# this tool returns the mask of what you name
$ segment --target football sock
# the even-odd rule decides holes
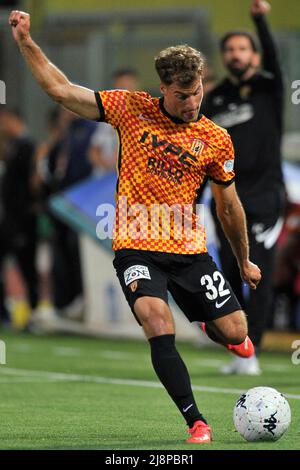
[[[189,427],[192,427],[195,421],[200,420],[207,422],[198,409],[193,394],[189,374],[187,369],[175,346],[175,334],[169,334],[150,338],[149,340],[151,351],[151,356],[152,362],[155,372],[186,421]]]

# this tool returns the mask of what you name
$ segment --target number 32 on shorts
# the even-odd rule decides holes
[[[225,287],[225,281],[224,277],[221,272],[217,271],[215,271],[212,276],[207,274],[203,275],[200,280],[201,285],[206,287],[207,292],[205,293],[207,298],[210,300],[215,300],[219,295],[219,297],[223,297],[227,295],[230,295],[230,291],[231,290],[223,288]]]

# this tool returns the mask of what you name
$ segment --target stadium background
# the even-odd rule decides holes
[[[52,204],[70,224],[81,231],[81,246],[87,308],[82,321],[49,321],[41,332],[43,337],[28,334],[22,331],[30,313],[26,305],[24,287],[12,263],[8,266],[9,293],[15,302],[13,322],[15,329],[11,331],[0,330],[0,338],[6,342],[6,365],[0,365],[0,377],[2,396],[0,405],[1,415],[0,449],[186,449],[181,424],[164,391],[156,390],[157,382],[150,364],[147,344],[118,338],[142,337],[140,330],[133,319],[118,287],[111,264],[112,254],[107,245],[95,241],[95,217],[87,217],[93,209],[89,202],[98,203],[114,185],[114,176],[108,176],[107,182],[91,180],[72,192],[52,200]],[[139,70],[142,86],[157,95],[157,81],[153,68],[153,57],[160,48],[173,43],[188,42],[205,51],[218,79],[223,74],[217,48],[218,39],[223,32],[236,27],[253,29],[248,13],[249,0],[215,0],[157,1],[48,0],[28,0],[22,2],[22,8],[31,12],[34,36],[50,58],[74,81],[95,88],[109,86],[113,69],[125,65],[134,66]],[[300,333],[273,332],[265,337],[265,349],[280,350],[285,353],[264,352],[262,356],[263,377],[221,377],[218,371],[229,355],[220,348],[214,350],[198,347],[211,345],[176,312],[177,331],[180,338],[190,341],[179,346],[191,371],[195,390],[215,429],[215,442],[210,449],[299,449],[299,363],[291,363],[292,343]],[[291,83],[300,78],[300,21],[299,0],[273,1],[270,21],[279,46],[286,79],[286,127],[284,149],[284,159],[294,163],[285,171],[296,201],[300,202],[299,187],[300,140],[299,136],[300,106],[291,104]],[[293,421],[287,436],[275,444],[245,444],[234,432],[231,422],[232,408],[241,391],[257,385],[273,386],[287,395],[292,407]],[[7,10],[0,10],[0,79],[5,81],[7,88],[7,104],[21,108],[34,139],[41,140],[46,135],[46,115],[53,104],[34,82],[18,52],[7,23]],[[101,340],[61,334],[65,332],[101,336]],[[91,193],[96,183],[104,188],[95,202]],[[41,219],[41,233],[47,238],[49,230],[46,219]],[[43,251],[39,264],[43,272],[44,258]],[[104,334],[111,336],[112,340],[103,338]]]
[[[137,68],[143,88],[158,95],[157,79],[153,67],[153,58],[158,50],[170,44],[189,43],[202,50],[206,55],[211,69],[218,80],[223,73],[219,58],[218,39],[226,30],[238,27],[253,29],[248,10],[249,0],[237,1],[229,0],[225,2],[217,0],[187,1],[183,4],[179,1],[148,2],[130,1],[125,4],[121,1],[69,1],[25,0],[18,5],[31,13],[33,35],[47,55],[74,81],[94,89],[109,88],[113,70],[125,66]],[[95,216],[97,204],[111,199],[115,176],[111,176],[106,191],[99,192],[95,201],[95,191],[89,183],[80,189],[75,204],[79,203],[79,211],[74,206],[74,200],[66,201],[65,197],[52,201],[53,205],[71,225],[80,231],[86,302],[86,310],[83,324],[62,322],[55,329],[79,332],[115,333],[141,337],[140,331],[134,323],[115,278],[111,264],[112,254],[107,243],[94,243],[96,218],[90,214],[94,211]],[[286,85],[285,115],[285,130],[283,150],[284,158],[297,164],[300,159],[300,105],[294,105],[291,100],[292,82],[300,77],[300,17],[294,14],[298,4],[296,0],[287,0],[283,9],[280,1],[273,0],[270,20],[279,48]],[[46,136],[46,117],[53,104],[36,84],[18,52],[7,23],[7,10],[3,9],[0,18],[1,30],[1,47],[0,76],[6,83],[7,102],[11,106],[20,108],[26,119],[30,132],[38,142]],[[29,313],[21,298],[25,290],[19,284],[16,307],[16,323],[22,325]],[[198,333],[176,312],[180,335],[184,338],[196,338]],[[294,177],[288,187],[292,188],[293,198],[298,200],[298,173],[293,171],[297,167],[292,167],[286,172]],[[48,227],[46,218],[41,216],[41,230],[47,235]],[[13,297],[18,277],[12,274],[10,283]],[[215,253],[213,234],[210,240],[213,253]],[[279,344],[271,338],[266,344]],[[289,338],[281,343],[290,344]]]
[[[189,0],[185,2],[168,0],[148,2],[130,1],[125,3],[121,1],[75,1],[25,0],[20,4],[31,12],[34,35],[48,54],[73,80],[91,87],[101,88],[109,85],[112,71],[117,67],[125,64],[137,67],[144,87],[150,91],[158,93],[156,76],[152,66],[152,58],[159,48],[171,43],[189,42],[205,52],[212,67],[218,76],[223,75],[217,47],[219,36],[229,29],[239,27],[254,30],[248,12],[248,0],[237,1],[205,0],[199,1]],[[16,47],[11,41],[9,28],[6,24],[6,16],[1,15],[1,38],[2,58],[0,66],[1,75],[7,84],[7,100],[13,104],[22,104],[35,135],[40,136],[45,129],[45,114],[51,104],[31,79],[20,57],[15,56],[14,65],[10,58]],[[271,23],[280,49],[282,64],[286,80],[286,131],[297,131],[297,124],[300,120],[300,106],[291,106],[291,83],[300,77],[300,22],[299,15],[295,14],[299,6],[296,0],[289,0],[284,3],[284,9],[280,0],[273,0],[272,4]],[[41,106],[39,115],[34,111],[38,102]]]

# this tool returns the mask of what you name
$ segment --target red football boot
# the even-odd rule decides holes
[[[212,441],[212,435],[211,428],[201,420],[197,420],[194,424],[192,428],[188,429],[188,433],[189,432],[191,436],[186,442],[189,443],[208,443]]]

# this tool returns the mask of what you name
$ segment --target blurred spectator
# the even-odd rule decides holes
[[[212,69],[210,65],[206,62],[203,74],[203,89],[204,95],[209,92],[213,90],[217,84],[216,78]]]
[[[0,183],[0,313],[0,320],[4,321],[10,318],[5,304],[4,263],[8,254],[14,255],[26,285],[31,308],[35,309],[38,302],[38,279],[36,267],[37,227],[37,211],[36,198],[31,186],[31,181],[33,168],[34,144],[27,132],[25,123],[18,111],[5,107],[0,109],[0,132],[4,136],[5,142],[2,153]]]
[[[72,118],[72,115],[62,107],[58,106],[50,111],[48,115],[48,135],[46,140],[37,146],[35,154],[35,171],[32,178],[32,185],[35,189],[36,192],[40,193],[42,199],[55,192],[60,188],[60,179],[61,181],[60,169],[58,163],[59,156],[62,148],[64,134]]]
[[[50,112],[48,126],[48,140],[40,145],[36,154],[36,172],[34,184],[46,198],[52,194],[64,190],[90,176],[92,169],[88,156],[88,151],[91,137],[95,131],[98,123],[79,118],[61,106]],[[78,234],[50,212],[52,227],[51,245],[52,259],[52,268],[51,277],[53,302],[56,312],[63,316],[76,318],[82,315],[84,304]]]
[[[237,358],[223,369],[224,373],[240,373],[256,375],[261,373],[257,356],[272,302],[272,274],[276,242],[282,225],[282,213],[284,202],[284,190],[281,163],[281,144],[283,109],[283,81],[275,45],[264,15],[270,10],[269,4],[260,0],[252,0],[251,13],[262,47],[263,71],[258,71],[260,57],[256,40],[249,32],[238,30],[227,33],[221,41],[221,52],[224,65],[228,72],[228,77],[212,91],[207,94],[202,109],[204,114],[215,122],[229,131],[234,144],[236,156],[235,162],[236,186],[247,216],[251,260],[261,268],[262,278],[257,290],[248,292],[244,289],[237,264],[217,218],[214,203],[212,208],[220,245],[220,256],[223,270],[248,317],[249,335],[255,346],[256,355],[248,359]]]
[[[56,309],[69,316],[78,316],[83,307],[83,291],[78,234],[63,222],[52,216],[53,226],[54,227],[52,244],[53,254],[53,270],[52,274],[54,305]],[[88,177],[92,173],[92,168],[88,158],[88,151],[91,137],[97,127],[97,123],[79,118],[74,114],[64,110],[63,112],[67,115],[70,120],[61,144],[60,150],[53,162],[49,161],[50,168],[54,177],[54,183],[56,190],[64,190]]]
[[[121,68],[116,70],[113,74],[112,80],[114,89],[122,89],[130,91],[135,91],[139,90],[140,87],[138,74],[136,70],[132,68]]]
[[[274,310],[275,308],[275,318],[273,319],[273,326],[279,328],[288,326],[291,330],[300,330],[300,234],[300,204],[293,203],[289,203],[287,207],[285,222],[278,243],[278,247],[275,259],[274,277],[275,295]]]
[[[105,123],[100,122],[98,125],[97,129],[93,135],[91,141],[91,145],[89,151],[89,157],[94,169],[95,173],[100,174],[114,170],[116,165],[118,152],[118,141],[116,133],[113,127]],[[125,89],[131,91],[135,91],[139,89],[139,85],[137,72],[133,69],[128,68],[118,69],[113,75],[113,89]]]

